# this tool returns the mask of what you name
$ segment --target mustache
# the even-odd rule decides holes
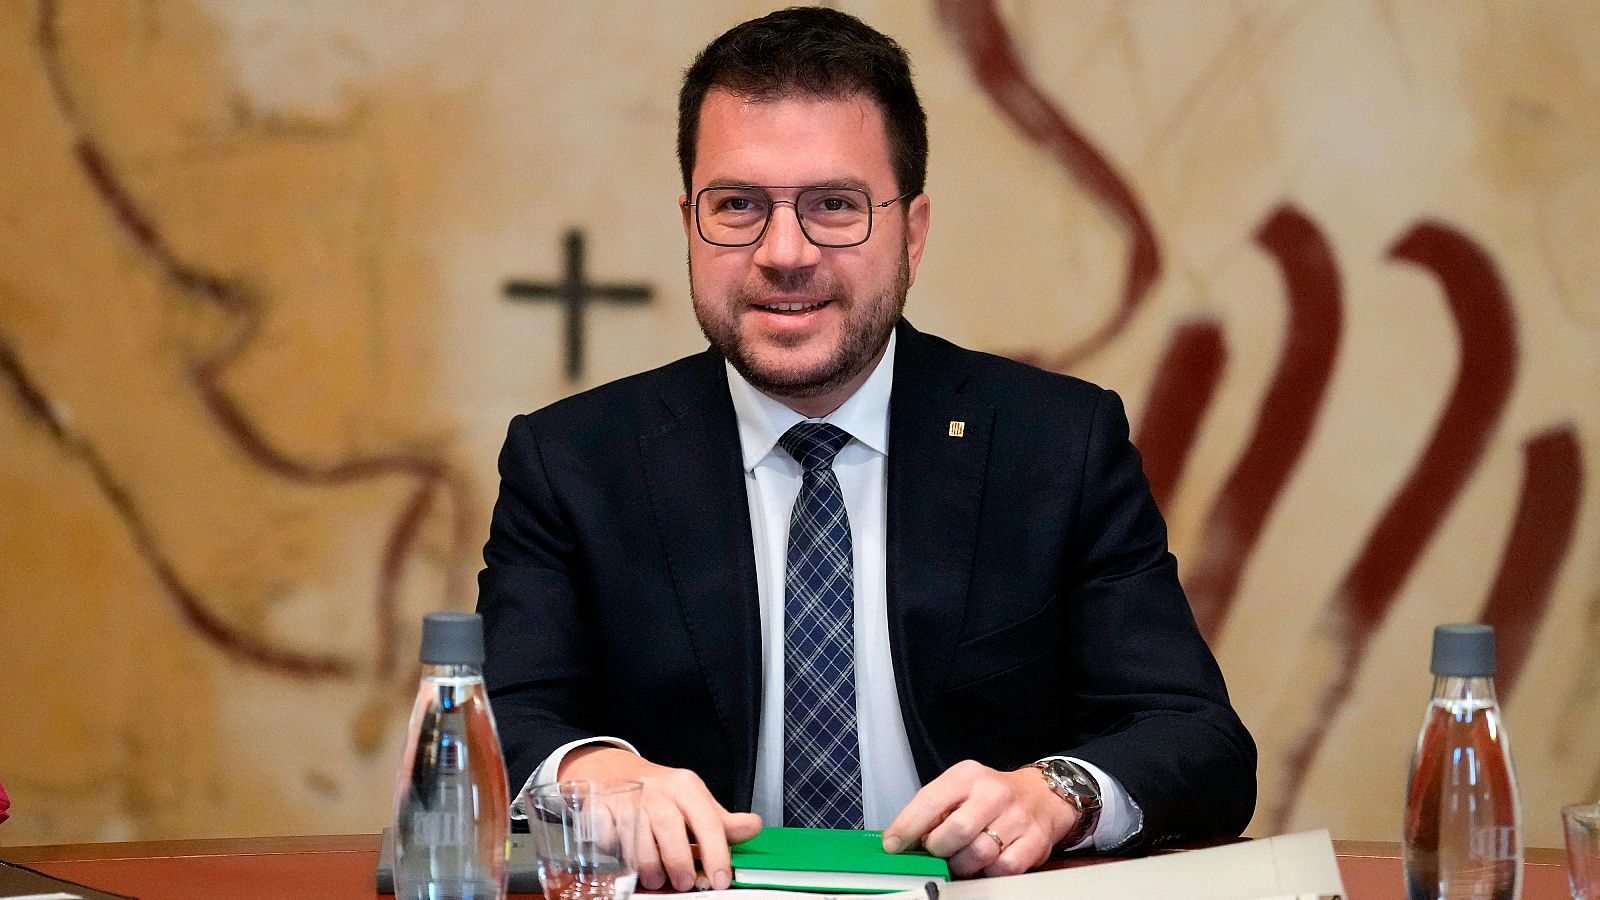
[[[744,285],[737,291],[736,298],[741,303],[757,305],[765,304],[778,296],[808,295],[819,301],[840,301],[848,298],[848,292],[839,284],[822,279],[810,272],[763,272],[759,285]]]

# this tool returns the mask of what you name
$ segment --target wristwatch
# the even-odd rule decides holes
[[[1046,782],[1054,793],[1077,810],[1078,814],[1077,820],[1057,845],[1058,850],[1071,848],[1094,830],[1101,815],[1102,805],[1101,789],[1094,777],[1082,766],[1069,760],[1058,758],[1048,758],[1030,764],[1040,770]]]

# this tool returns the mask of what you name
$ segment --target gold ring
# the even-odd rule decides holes
[[[1006,849],[1007,844],[994,830],[985,828],[982,832],[994,840],[1001,853]]]

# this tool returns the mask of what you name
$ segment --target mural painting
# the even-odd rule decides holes
[[[494,456],[510,415],[703,347],[689,312],[671,141],[677,73],[709,35],[767,8],[757,3],[463,7],[404,2],[290,13],[269,3],[41,1],[0,6],[0,225],[0,503],[0,628],[25,701],[0,719],[0,774],[14,801],[4,843],[375,830],[382,826],[414,673],[415,622],[425,609],[468,606],[495,483]],[[1327,826],[1341,839],[1395,839],[1407,760],[1427,691],[1427,636],[1436,621],[1484,620],[1500,632],[1501,678],[1533,845],[1557,845],[1556,806],[1600,793],[1600,488],[1600,271],[1589,250],[1600,238],[1600,15],[1584,4],[1423,4],[934,2],[845,5],[900,39],[915,59],[933,132],[931,248],[907,314],[922,328],[1114,387],[1124,395],[1195,613],[1261,746],[1262,799],[1251,834]]]

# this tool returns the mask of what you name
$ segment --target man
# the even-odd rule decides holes
[[[679,147],[693,308],[712,349],[514,419],[500,461],[502,482],[479,588],[490,648],[486,672],[512,779],[629,779],[643,782],[639,875],[645,887],[694,885],[693,840],[711,886],[729,884],[728,846],[769,823],[884,828],[887,850],[922,844],[961,875],[1020,873],[1062,848],[1139,850],[1178,840],[1237,834],[1253,813],[1255,750],[1191,617],[1117,396],[1083,382],[970,351],[916,331],[900,316],[930,229],[925,122],[903,51],[891,40],[842,12],[793,8],[735,27],[708,46],[687,73],[680,99]]]

